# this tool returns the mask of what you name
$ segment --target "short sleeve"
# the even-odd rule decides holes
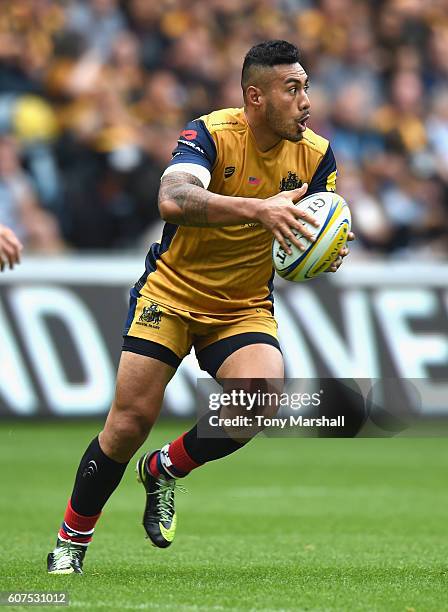
[[[217,152],[215,143],[203,120],[198,119],[188,123],[186,127],[181,131],[176,147],[173,152],[173,156],[168,167],[181,163],[198,164],[204,167],[211,173],[217,157]]]
[[[211,173],[217,157],[217,152],[215,143],[203,120],[198,119],[188,123],[186,127],[180,133],[177,145],[172,154],[173,156],[168,166],[162,176],[162,178],[168,174],[178,171],[186,172],[195,176],[201,181],[203,186],[207,189],[211,179]]]
[[[336,190],[336,184],[337,172],[336,161],[330,145],[328,145],[327,151],[318,165],[309,185],[306,195],[311,195],[315,193],[326,191],[335,192]]]

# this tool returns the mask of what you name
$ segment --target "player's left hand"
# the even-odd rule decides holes
[[[336,272],[343,262],[343,258],[349,254],[349,248],[345,244],[339,252],[337,259],[334,261],[326,271],[327,272]],[[356,238],[354,232],[349,232],[347,239],[347,241],[352,241]]]

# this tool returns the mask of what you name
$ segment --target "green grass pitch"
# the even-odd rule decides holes
[[[73,610],[160,610],[164,611],[267,610],[427,612],[448,610],[448,551],[447,540],[448,486],[448,458],[446,439],[356,439],[352,440],[259,438],[235,455],[197,470],[184,482],[190,492],[176,496],[179,522],[176,540],[168,550],[154,549],[146,540],[140,523],[144,498],[143,489],[136,482],[132,462],[119,489],[111,499],[97,527],[95,539],[86,556],[84,576],[46,576],[45,555],[52,548],[80,455],[100,426],[92,423],[0,424],[1,488],[0,504],[2,536],[0,551],[0,591],[68,591]],[[152,448],[182,431],[182,423],[161,423],[152,436]]]

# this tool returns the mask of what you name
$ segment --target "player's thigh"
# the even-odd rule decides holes
[[[157,419],[161,409],[166,386],[175,372],[175,368],[157,359],[130,352],[122,352],[117,377],[115,396],[103,431],[103,440],[115,441],[126,438],[144,439]]]
[[[117,375],[116,390],[112,409],[116,411],[129,411],[139,412],[147,416],[149,420],[155,421],[160,411],[166,386],[176,371],[176,368],[156,358],[123,350],[121,357]]]
[[[166,385],[174,373],[175,368],[157,359],[142,355],[124,351],[121,357],[117,378],[116,393],[104,427],[99,438],[101,446],[106,455],[115,460],[123,462],[128,461],[145,440],[158,416],[161,408]]]
[[[207,333],[195,338],[195,349],[200,367],[218,380],[225,378],[283,378],[283,360],[277,336],[277,323],[272,312],[266,309],[256,308],[228,315],[210,317],[211,323]]]
[[[225,379],[283,379],[284,375],[284,366],[282,354],[278,348],[269,344],[251,344],[240,348],[227,357],[217,371],[216,378],[221,381]]]
[[[227,435],[236,440],[244,442],[252,438],[262,429],[253,415],[274,415],[277,410],[277,398],[282,391],[284,372],[283,359],[277,337],[277,324],[271,312],[254,309],[254,311],[235,315],[232,320],[214,328],[208,337],[195,345],[200,366],[216,379],[222,386],[224,393],[235,399],[222,405],[219,414],[223,419],[231,422],[230,426],[223,424]],[[240,417],[248,417],[247,404],[245,400],[251,398],[251,416],[248,420]]]
[[[112,417],[116,414],[131,413],[141,414],[151,425],[155,421],[160,411],[166,386],[184,357],[191,349],[191,338],[188,322],[180,311],[157,302],[153,299],[132,290],[128,318],[124,332],[123,350],[117,376],[117,384],[115,397],[111,411]]]

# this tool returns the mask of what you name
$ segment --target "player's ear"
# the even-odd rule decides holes
[[[258,107],[261,105],[262,96],[262,94],[261,90],[257,87],[252,85],[247,88],[246,93],[246,98],[251,105]]]

